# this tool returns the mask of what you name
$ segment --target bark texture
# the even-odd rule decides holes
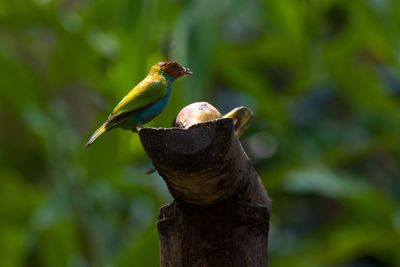
[[[175,200],[172,204],[162,207],[159,212],[158,228],[160,240],[161,266],[187,267],[192,266],[267,266],[267,244],[269,224],[269,218],[271,202],[256,172],[250,163],[235,134],[232,119],[218,119],[218,120],[197,124],[188,129],[172,128],[144,128],[139,131],[139,135],[144,148],[152,160],[155,167],[163,178]]]

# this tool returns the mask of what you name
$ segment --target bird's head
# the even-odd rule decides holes
[[[152,70],[161,72],[162,73],[166,74],[174,79],[176,79],[184,75],[189,75],[193,73],[189,70],[189,69],[182,66],[176,62],[174,61],[164,61],[166,62],[161,62],[157,64],[152,67]]]

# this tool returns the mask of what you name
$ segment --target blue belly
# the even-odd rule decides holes
[[[171,88],[167,88],[167,93],[162,99],[146,108],[136,113],[130,117],[130,122],[132,123],[132,127],[137,126],[141,124],[144,124],[150,121],[155,117],[161,113],[167,104],[168,101],[171,93]]]

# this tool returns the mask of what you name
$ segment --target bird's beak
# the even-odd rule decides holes
[[[191,70],[187,68],[183,68],[183,73],[189,75],[193,74],[192,73],[192,71]]]

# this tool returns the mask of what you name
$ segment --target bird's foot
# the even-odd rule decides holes
[[[131,131],[137,133],[138,133],[139,130],[143,128],[143,125],[137,125],[139,126],[135,126],[131,128]]]

